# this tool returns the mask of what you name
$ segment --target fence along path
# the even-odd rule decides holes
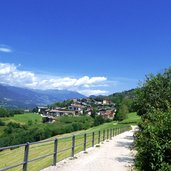
[[[81,152],[81,153],[76,154],[76,156],[74,160],[66,159],[58,163],[57,166],[52,166],[42,170],[40,171],[131,171],[133,170],[134,158],[133,151],[131,151],[130,147],[131,147],[134,140],[133,135],[136,129],[135,125],[131,131],[127,131],[118,135],[114,137],[110,141],[106,141],[102,144],[101,144],[99,148],[95,147],[96,148],[89,148],[86,153]]]
[[[121,128],[112,128],[89,133],[75,135],[67,137],[60,138],[53,140],[49,140],[31,143],[22,144],[6,147],[0,148],[0,171],[10,170],[13,171],[36,171],[47,167],[52,165],[55,166],[59,163],[58,162],[63,160],[68,157],[70,157],[74,158],[75,154],[81,151],[86,151],[86,149],[90,147],[94,147],[95,144],[101,144],[99,143],[112,138],[112,137],[117,135],[131,128],[129,127],[125,127]]]

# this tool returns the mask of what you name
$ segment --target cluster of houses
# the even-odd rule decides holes
[[[74,99],[72,100],[72,104],[69,105],[64,107],[59,107],[57,106],[54,108],[53,109],[48,107],[38,107],[38,113],[42,115],[44,117],[49,117],[53,118],[53,117],[70,115],[74,116],[85,115],[92,115],[93,112],[95,112],[95,115],[100,115],[107,119],[113,119],[115,115],[116,111],[115,104],[113,103],[109,100],[105,99],[101,101],[98,101],[94,99],[90,98],[85,98],[81,99]]]

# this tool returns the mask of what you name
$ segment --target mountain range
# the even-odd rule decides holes
[[[18,108],[27,108],[29,109],[38,106],[46,105],[54,103],[58,101],[62,101],[73,98],[84,98],[85,96],[77,92],[65,90],[36,90],[24,88],[17,87],[6,85],[0,84],[0,105],[1,107]]]

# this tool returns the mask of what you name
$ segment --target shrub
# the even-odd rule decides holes
[[[5,121],[4,123],[1,119],[0,121],[0,126],[5,126]]]
[[[143,122],[139,125],[140,131],[137,133],[136,138],[137,136],[136,143],[136,148],[138,152],[136,158],[136,165],[140,170],[157,171],[159,170],[164,171],[163,168],[167,166],[167,167],[171,167],[171,126],[170,128],[171,122],[171,110],[168,112],[162,112],[156,111],[149,113],[148,114],[148,118],[147,116],[145,117]]]
[[[7,109],[3,108],[0,108],[0,117],[9,117],[10,115]]]
[[[94,122],[94,126],[97,126],[104,123],[105,122],[105,118],[104,120],[103,116],[99,115],[95,117]]]
[[[136,160],[135,164],[139,170],[156,171],[167,171],[171,170],[171,126],[170,128],[171,122],[171,67],[162,74],[160,73],[155,76],[153,75],[148,76],[142,88],[137,91],[137,95],[136,106],[138,114],[142,116],[142,121],[139,125],[139,131],[136,136],[136,147],[137,151]]]

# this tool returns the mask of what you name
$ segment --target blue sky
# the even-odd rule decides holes
[[[62,89],[77,91],[86,95],[95,94],[110,94],[114,92],[126,90],[137,87],[139,81],[143,81],[146,74],[160,72],[171,65],[171,1],[147,0],[140,1],[134,0],[121,0],[117,1],[111,0],[88,0],[84,1],[76,0],[11,0],[2,0],[0,7],[0,82],[16,86],[41,89],[47,89],[51,88]]]

